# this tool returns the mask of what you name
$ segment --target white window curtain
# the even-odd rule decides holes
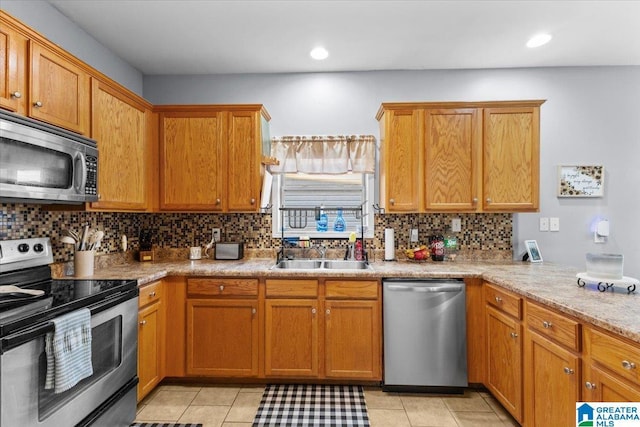
[[[292,173],[321,174],[342,174],[350,172],[374,174],[375,168],[375,157],[376,141],[374,136],[368,135],[356,135],[352,136],[293,136],[273,137],[271,143],[271,156],[279,160],[279,165],[270,165],[269,169],[272,174]]]

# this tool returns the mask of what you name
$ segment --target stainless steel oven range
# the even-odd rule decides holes
[[[136,280],[64,280],[52,279],[49,264],[53,261],[49,238],[15,240],[0,241],[0,427],[27,426],[128,426],[135,420],[137,373],[137,318],[138,292]],[[48,368],[45,347],[45,335],[54,329],[54,321],[82,308],[89,308],[91,333],[90,356],[93,373],[69,389],[56,393],[54,389],[44,388]]]

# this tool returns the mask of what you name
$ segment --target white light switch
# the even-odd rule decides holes
[[[560,231],[560,219],[557,217],[551,217],[549,220],[549,227],[550,231],[554,232],[555,231]]]
[[[461,219],[459,218],[454,218],[451,220],[451,224],[452,232],[461,232]]]
[[[410,236],[410,242],[418,242],[419,237],[418,234],[418,229],[411,229]]]
[[[549,218],[547,217],[540,217],[539,220],[539,231],[544,232],[549,231]]]

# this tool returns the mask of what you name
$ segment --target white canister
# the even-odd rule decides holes
[[[384,241],[385,247],[385,251],[384,260],[388,261],[395,260],[395,248],[394,229],[390,228],[385,228],[385,237]]]
[[[76,251],[74,255],[74,275],[77,277],[92,276],[94,271],[94,253],[93,249],[88,251]]]

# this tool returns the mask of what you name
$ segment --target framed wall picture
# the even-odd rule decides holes
[[[560,165],[558,168],[558,197],[602,197],[604,194],[604,166],[600,165]]]
[[[542,262],[543,260],[539,249],[536,240],[526,240],[525,243],[526,248],[528,256],[528,260],[533,263],[538,262]]]

